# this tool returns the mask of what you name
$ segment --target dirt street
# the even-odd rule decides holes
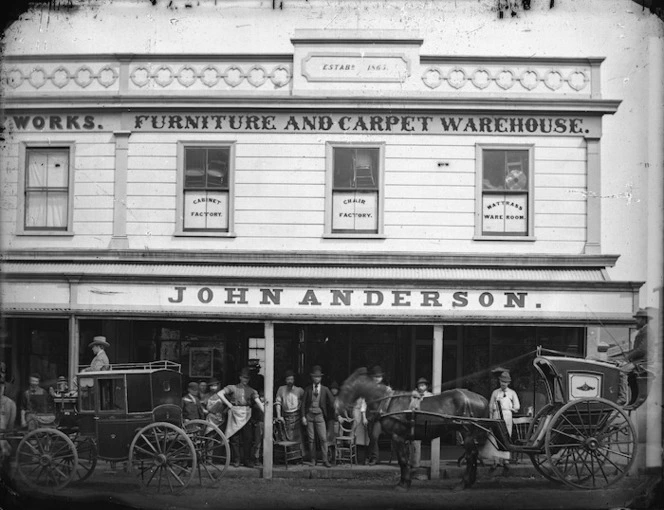
[[[115,510],[133,509],[150,510],[213,509],[227,510],[240,509],[429,509],[437,508],[452,509],[587,509],[645,508],[643,496],[652,491],[654,480],[640,477],[630,478],[605,491],[586,491],[563,488],[538,477],[499,477],[479,481],[472,489],[460,491],[456,480],[414,481],[410,492],[395,491],[396,479],[327,479],[279,478],[271,480],[256,478],[224,478],[217,487],[189,487],[182,495],[172,496],[142,493],[130,477],[122,477],[111,480],[100,473],[77,487],[67,488],[56,496],[39,496],[34,493],[21,499],[6,498],[2,506],[3,510],[18,508],[58,509]]]

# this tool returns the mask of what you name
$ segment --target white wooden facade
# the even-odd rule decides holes
[[[341,3],[289,1],[282,13],[254,1],[176,10],[129,1],[98,7],[106,25],[91,19],[90,11],[52,13],[47,29],[33,21],[19,21],[10,31],[2,66],[5,138],[2,145],[0,239],[3,255],[2,311],[6,318],[57,317],[70,320],[70,375],[78,369],[77,323],[80,317],[187,317],[263,321],[269,355],[275,321],[434,325],[433,359],[441,359],[444,324],[541,324],[587,328],[586,355],[595,356],[601,343],[612,343],[609,327],[630,328],[638,307],[660,307],[661,271],[653,242],[647,239],[663,194],[651,172],[663,164],[652,161],[661,153],[661,84],[641,73],[644,65],[661,69],[663,26],[629,0],[611,1],[622,14],[605,9],[605,2],[559,2],[550,10],[536,4],[513,19],[498,19],[491,2],[443,2],[412,9],[408,2]],[[516,236],[482,234],[482,150],[502,147],[528,152],[527,233]],[[335,232],[332,225],[333,148],[365,147],[379,150],[377,225],[374,233]],[[186,147],[229,147],[227,232],[184,232],[184,151]],[[25,228],[27,155],[31,148],[67,148],[69,157],[67,222],[63,230]],[[300,307],[309,288],[328,295],[342,288],[361,296],[365,291],[408,292],[409,306],[371,309],[359,299],[343,310],[327,305],[313,313]],[[268,310],[254,301],[239,309],[223,302],[211,310],[201,289],[245,288],[256,294],[269,285],[282,288],[290,304]],[[453,292],[529,293],[528,303],[513,310],[481,304],[454,305]],[[440,304],[425,310],[413,295],[422,290],[441,293]],[[642,418],[650,440],[661,441],[661,429]],[[190,302],[177,300],[178,285],[197,290]],[[433,362],[434,390],[440,390],[442,364]],[[273,365],[268,360],[265,391],[272,390]],[[661,458],[643,458],[643,467],[661,466]],[[78,35],[78,43],[58,30],[66,25]],[[615,39],[615,27],[622,23],[625,42]],[[266,413],[266,432],[271,430],[271,412]],[[652,356],[662,356],[658,341]]]

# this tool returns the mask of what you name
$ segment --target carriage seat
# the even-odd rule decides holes
[[[183,422],[182,413],[182,409],[180,406],[173,404],[163,404],[154,408],[152,412],[154,422],[165,422],[181,427]]]

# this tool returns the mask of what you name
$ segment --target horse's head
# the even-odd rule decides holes
[[[363,398],[367,401],[382,397],[385,390],[378,385],[369,375],[366,367],[361,367],[354,371],[344,382],[338,396],[341,405],[347,408],[352,408],[359,397]]]

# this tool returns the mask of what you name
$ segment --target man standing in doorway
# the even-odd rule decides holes
[[[367,461],[368,465],[374,465],[379,464],[379,446],[378,442],[382,429],[378,413],[374,411],[368,415],[369,421],[368,425],[369,435],[368,456]],[[384,374],[380,366],[376,365],[372,371],[372,376],[374,383],[384,386],[390,394],[393,390],[387,385],[383,381]]]
[[[311,372],[312,384],[305,389],[302,410],[302,424],[307,427],[307,433],[309,445],[310,461],[312,466],[316,466],[316,435],[318,438],[322,451],[322,455],[323,465],[328,468],[332,467],[328,458],[328,447],[326,426],[328,419],[334,415],[334,410],[333,406],[334,398],[330,390],[321,383],[323,374],[320,366],[316,365]]]
[[[301,411],[304,395],[304,389],[295,385],[295,373],[291,370],[287,370],[285,374],[285,380],[286,384],[278,388],[275,401],[275,412],[277,420],[284,422],[285,427],[289,440],[299,443],[303,455],[304,453],[304,445],[301,420]]]
[[[254,461],[251,455],[251,451],[253,439],[253,431],[250,423],[251,415],[251,407],[253,403],[264,413],[264,405],[260,399],[257,391],[249,386],[250,374],[249,368],[243,368],[240,374],[240,384],[226,386],[219,394],[220,398],[228,408],[228,419],[225,432],[226,437],[230,439],[230,443],[234,467],[240,467],[240,440],[242,444],[243,459],[246,467],[254,467]]]

